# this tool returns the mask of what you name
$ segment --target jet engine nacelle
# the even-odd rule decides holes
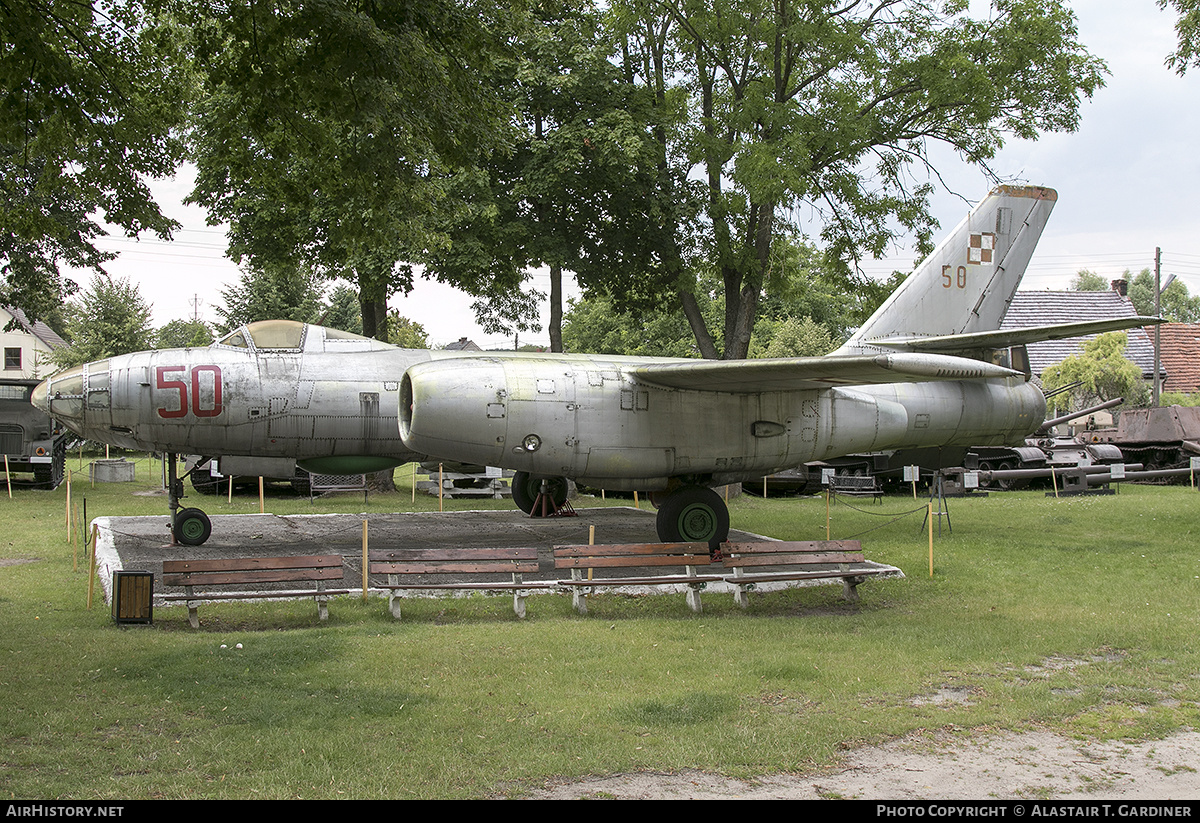
[[[671,477],[693,477],[725,483],[788,465],[793,455],[815,447],[820,435],[819,392],[741,394],[686,391],[639,383],[624,359],[558,355],[554,360],[531,358],[444,360],[411,366],[401,383],[401,435],[407,447],[455,459],[540,474],[571,477],[603,488],[652,490],[666,488]]]

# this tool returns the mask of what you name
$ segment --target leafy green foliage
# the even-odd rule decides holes
[[[429,349],[428,337],[425,328],[420,324],[400,315],[397,311],[393,310],[389,313],[388,334],[388,342],[401,348],[418,349]]]
[[[1070,282],[1069,289],[1075,291],[1095,292],[1108,290],[1110,286],[1101,275],[1086,269],[1077,272]]]
[[[221,333],[226,333],[244,324],[262,320],[285,319],[308,323],[317,322],[323,310],[321,278],[310,271],[295,271],[288,269],[273,269],[265,271],[251,269],[243,272],[238,282],[221,291],[225,305],[215,308],[223,319],[219,325]]]
[[[1191,296],[1187,287],[1181,280],[1176,279],[1163,289],[1159,301],[1159,308],[1164,319],[1172,322],[1191,323],[1200,322],[1200,295]],[[1148,316],[1156,316],[1154,296],[1155,290],[1155,281],[1153,273],[1148,269],[1144,269],[1131,279],[1126,275],[1129,280],[1129,298],[1139,315]]]
[[[329,295],[328,305],[324,310],[319,321],[320,325],[352,333],[361,335],[363,330],[361,311],[357,292],[352,288],[343,284],[335,287]]]
[[[501,42],[494,29],[506,14],[487,0],[377,3],[346,0],[249,4],[211,0],[198,3],[192,21],[196,57],[204,76],[204,97],[196,118],[192,150],[199,170],[191,201],[208,207],[211,221],[230,223],[230,256],[257,269],[307,269],[324,277],[342,277],[357,285],[366,335],[386,337],[386,298],[412,286],[412,268],[404,263],[433,242],[429,218],[441,208],[445,170],[504,140],[504,111],[481,77]]]
[[[437,278],[454,282],[481,296],[475,308],[485,329],[501,333],[532,328],[533,303],[546,295],[521,290],[529,269],[544,266],[550,270],[550,350],[560,351],[561,280],[564,269],[573,271],[580,282],[608,295],[620,293],[622,307],[645,306],[646,291],[641,285],[646,273],[662,266],[662,246],[671,240],[670,223],[657,212],[670,199],[657,196],[664,177],[651,133],[653,112],[645,91],[623,81],[619,66],[609,59],[614,45],[601,27],[602,13],[590,0],[538,0],[518,33],[513,53],[496,65],[491,81],[512,107],[520,130],[513,143],[454,176],[448,193],[457,207],[444,228],[445,244],[429,250],[426,261]]]
[[[1079,410],[1118,397],[1124,397],[1126,406],[1145,405],[1149,392],[1143,381],[1141,370],[1124,356],[1127,340],[1125,332],[1110,332],[1096,337],[1084,343],[1080,353],[1070,355],[1058,364],[1045,370],[1042,376],[1044,387],[1049,391],[1080,381],[1082,385],[1048,399],[1048,406],[1057,411]]]
[[[146,230],[167,238],[177,225],[159,211],[145,180],[170,175],[184,156],[179,131],[192,90],[186,61],[162,24],[155,0],[118,0],[100,7],[71,0],[12,0],[0,8],[0,303],[21,307],[32,320],[45,315],[78,287],[59,272],[62,265],[98,270],[114,256],[97,248],[94,241],[105,234],[96,216],[134,236]]]
[[[158,349],[194,347],[202,347],[210,345],[214,340],[216,336],[213,329],[205,321],[176,319],[159,328],[155,334],[155,340],[154,347]]]
[[[930,169],[929,145],[936,141],[953,147],[966,161],[986,166],[1009,134],[1029,139],[1048,131],[1071,131],[1079,125],[1079,101],[1103,85],[1104,65],[1076,42],[1075,18],[1064,0],[999,0],[986,21],[970,18],[962,1],[937,6],[918,0],[874,4],[751,0],[734,2],[620,0],[612,6],[624,67],[632,83],[649,88],[660,112],[677,116],[656,133],[661,145],[660,161],[676,180],[701,179],[705,190],[698,211],[680,215],[673,226],[683,261],[701,260],[721,279],[725,305],[723,321],[724,357],[745,357],[771,269],[771,253],[782,226],[800,208],[818,215],[830,267],[847,271],[864,255],[881,256],[899,231],[910,232],[926,250],[936,223],[929,210],[930,185],[913,185],[914,173]],[[696,267],[687,265],[652,283],[665,292],[680,291],[701,351],[716,356],[713,330],[702,326],[694,289]],[[686,92],[693,105],[678,108],[677,91]],[[702,228],[704,241],[691,249],[686,245]]]
[[[66,368],[104,359],[116,355],[140,351],[151,348],[153,337],[150,324],[151,308],[141,296],[137,288],[127,280],[114,279],[106,274],[93,275],[89,288],[68,305],[65,333],[70,345],[55,350],[50,357],[59,368]]]
[[[1173,68],[1182,76],[1188,69],[1200,63],[1200,3],[1195,0],[1157,0],[1160,9],[1174,8],[1179,14],[1175,27],[1178,44],[1177,50],[1168,56],[1166,62],[1169,67]]]

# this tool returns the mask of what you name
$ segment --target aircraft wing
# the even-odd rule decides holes
[[[980,361],[944,355],[917,353],[899,353],[886,355],[833,356],[726,361],[701,360],[643,365],[630,370],[640,381],[664,387],[702,391],[741,393],[802,390],[870,384],[982,379],[1020,376],[1019,372]]]
[[[896,337],[869,341],[874,345],[925,352],[949,352],[1000,348],[1043,341],[1071,338],[1160,324],[1167,321],[1156,317],[1137,316],[1036,327],[1020,328],[951,335],[920,337]]]

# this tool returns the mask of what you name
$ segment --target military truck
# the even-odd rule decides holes
[[[15,478],[17,483],[53,490],[61,483],[65,475],[65,457],[70,433],[53,419],[32,405],[30,399],[33,390],[41,381],[36,379],[0,378],[0,452],[5,456],[10,477],[16,474],[31,474],[32,478]]]

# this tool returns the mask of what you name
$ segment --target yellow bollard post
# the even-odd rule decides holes
[[[368,596],[368,522],[365,518],[362,523],[362,600],[364,604],[367,602]]]
[[[96,574],[96,554],[93,548],[89,565],[89,580],[87,598],[87,609],[91,611],[94,591],[94,582]],[[94,548],[98,533],[98,527],[93,523],[91,540]]]
[[[929,574],[932,579],[933,575],[933,505],[932,501],[928,505],[928,529],[929,555],[928,559],[929,567]]]
[[[826,540],[831,540],[830,506],[831,494],[831,487],[827,487],[826,492]]]

